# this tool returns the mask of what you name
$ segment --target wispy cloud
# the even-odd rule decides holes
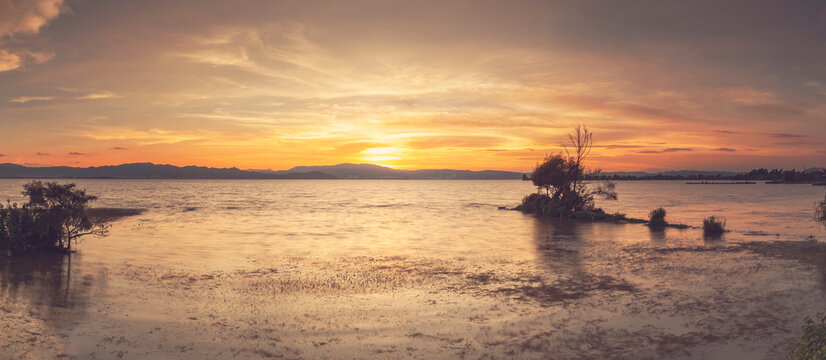
[[[736,152],[736,149],[728,148],[715,148],[717,149],[711,149],[714,151],[733,152]]]
[[[770,134],[771,137],[776,138],[803,138],[807,136],[797,134],[779,133],[773,133],[775,134]]]
[[[48,153],[40,152],[36,152],[36,155],[39,156],[50,156],[50,154]]]
[[[109,150],[128,150],[128,148],[122,147],[113,147],[109,148]]]
[[[86,156],[90,154],[78,152],[69,152],[68,155],[71,156]]]
[[[119,95],[112,92],[100,92],[98,93],[92,93],[85,95],[76,97],[75,99],[82,100],[96,100],[101,99],[120,98],[124,96],[120,95]]]
[[[25,103],[35,101],[50,101],[55,99],[55,97],[49,96],[23,96],[21,97],[16,97],[9,100],[10,102],[15,103]]]

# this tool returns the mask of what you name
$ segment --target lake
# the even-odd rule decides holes
[[[0,358],[52,358],[60,356],[83,358],[632,358],[644,359],[779,358],[797,340],[804,316],[826,310],[824,291],[826,265],[819,259],[826,236],[824,226],[812,220],[814,202],[823,200],[824,188],[807,185],[689,185],[679,181],[618,181],[619,201],[599,203],[607,210],[645,219],[651,209],[663,206],[669,222],[698,226],[709,214],[725,217],[731,232],[714,239],[704,238],[700,229],[653,231],[643,225],[594,223],[539,218],[507,210],[536,189],[524,181],[235,180],[71,180],[100,198],[94,206],[148,209],[144,214],[112,222],[109,237],[84,239],[73,256],[39,255],[0,261],[0,324],[10,335],[0,342]],[[22,180],[0,178],[0,198],[21,201]]]

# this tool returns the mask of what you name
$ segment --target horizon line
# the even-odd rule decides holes
[[[492,169],[476,170],[445,168],[429,168],[407,169],[401,169],[379,164],[371,163],[353,163],[349,162],[327,165],[297,165],[287,169],[274,170],[270,168],[265,169],[261,168],[251,168],[243,169],[236,166],[228,167],[218,167],[199,165],[175,165],[167,163],[141,162],[136,162],[90,166],[53,165],[41,164],[22,164],[7,162],[0,164],[1,165],[13,165],[32,168],[66,167],[70,168],[83,169],[106,167],[111,167],[142,164],[160,166],[171,166],[180,168],[191,167],[197,167],[215,169],[235,169],[254,172],[259,171],[290,171],[299,167],[329,167],[341,165],[364,165],[375,166],[394,170],[403,171],[440,170],[469,171],[479,172],[480,171],[498,171],[530,174],[533,170],[521,171]],[[789,169],[781,168],[761,167],[748,170],[718,170],[678,169],[657,169],[633,170],[601,171],[603,173],[632,173],[639,172],[652,174],[673,171],[719,172],[740,173],[747,173],[751,170],[763,168],[770,170],[779,169],[784,170],[798,170],[795,168]],[[804,171],[808,169],[821,169],[826,168],[826,166],[820,167],[814,166],[799,170]]]

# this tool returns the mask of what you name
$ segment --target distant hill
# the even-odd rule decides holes
[[[162,165],[150,163],[138,163],[84,168],[63,166],[53,167],[28,167],[20,165],[6,163],[0,165],[0,178],[68,178],[72,179],[87,178],[142,179],[336,179],[334,175],[316,171],[296,172],[281,174],[271,174],[241,170],[237,168],[214,168],[194,166],[181,167],[170,165]]]
[[[345,163],[336,165],[322,166],[298,166],[288,170],[277,171],[267,170],[253,170],[262,173],[280,175],[307,172],[321,172],[333,175],[340,179],[423,179],[446,180],[521,180],[523,173],[517,172],[490,170],[477,171],[444,169],[406,170],[393,169],[388,167],[371,164],[357,164]]]

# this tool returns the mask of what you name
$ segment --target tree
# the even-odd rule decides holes
[[[60,185],[55,182],[48,182],[34,181],[24,185],[23,195],[27,196],[29,200],[25,207],[41,217],[41,225],[39,230],[56,236],[57,247],[71,250],[72,242],[83,236],[89,235],[104,236],[108,234],[108,228],[104,224],[92,222],[87,214],[87,210],[92,202],[96,200],[96,196],[86,194],[85,190],[77,188],[75,184]]]
[[[547,196],[567,210],[576,211],[594,209],[594,196],[600,196],[608,200],[617,200],[614,182],[602,180],[593,181],[585,180],[586,167],[585,162],[592,149],[593,135],[586,127],[579,125],[574,128],[573,133],[568,135],[571,146],[564,146],[565,152],[553,154],[546,156],[542,163],[538,163],[532,172],[531,179],[534,185],[545,192]],[[592,173],[599,173],[599,168]]]

